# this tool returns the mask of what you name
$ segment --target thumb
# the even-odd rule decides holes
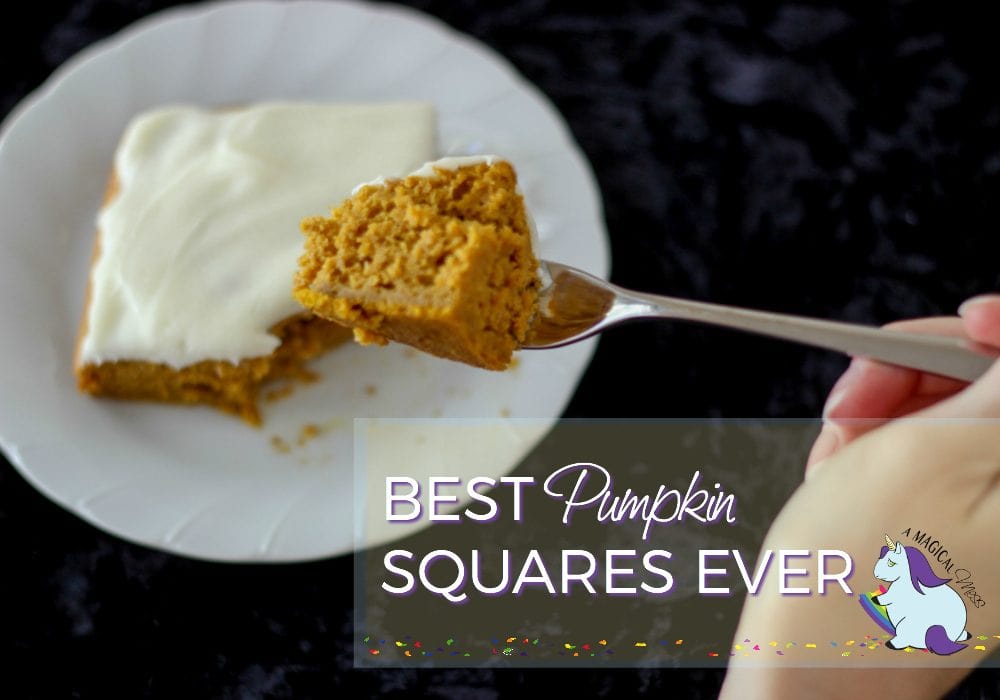
[[[933,417],[960,418],[1000,418],[1000,361],[997,361],[985,375],[950,400],[941,403],[931,408],[927,413]],[[986,294],[968,300],[958,309],[966,334],[973,340],[988,346],[1000,348],[1000,294]]]
[[[961,305],[958,312],[961,317],[965,331],[971,339],[983,344],[1000,348],[1000,294],[988,294],[972,298]]]

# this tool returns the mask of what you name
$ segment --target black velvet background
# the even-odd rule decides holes
[[[644,290],[875,324],[902,317],[950,313],[971,294],[1000,289],[1000,118],[994,25],[954,4],[926,2],[857,3],[728,2],[604,3],[599,11],[547,0],[485,3],[421,0],[411,3],[497,49],[556,103],[595,168],[604,198],[616,282]],[[722,674],[702,671],[404,671],[365,673],[351,671],[350,559],[291,566],[229,566],[190,561],[124,543],[95,530],[43,499],[4,462],[0,472],[0,685],[20,695],[201,697],[318,696],[347,691],[359,696],[498,697],[553,680],[570,696],[715,697]],[[567,413],[572,416],[815,416],[845,360],[828,354],[716,330],[654,322],[608,332]],[[0,23],[0,117],[77,50],[170,2],[46,2],[32,19]],[[1000,697],[1000,672],[978,671],[953,694],[958,698]]]

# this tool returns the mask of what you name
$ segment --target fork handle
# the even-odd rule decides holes
[[[885,329],[849,323],[814,319],[805,317],[746,309],[623,290],[619,290],[620,297],[631,304],[649,307],[632,309],[636,315],[692,321],[751,332],[872,359],[967,381],[974,381],[984,374],[1000,355],[998,350],[960,338]]]

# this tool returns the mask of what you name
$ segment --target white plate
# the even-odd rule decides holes
[[[0,443],[13,464],[43,493],[90,522],[129,540],[195,557],[231,561],[292,561],[335,555],[352,550],[352,417],[559,417],[591,355],[593,343],[522,355],[511,373],[491,373],[394,348],[340,348],[315,364],[324,379],[266,408],[264,427],[258,431],[213,410],[91,399],[76,392],[70,362],[89,263],[94,219],[117,141],[128,120],[137,112],[166,103],[229,105],[272,99],[388,100],[413,98],[433,101],[438,109],[443,152],[498,152],[513,161],[539,230],[541,255],[601,274],[608,268],[607,243],[593,174],[552,105],[493,52],[433,20],[403,8],[327,2],[279,3],[237,2],[164,12],[80,53],[12,113],[0,133],[0,210],[2,214],[0,382]],[[508,444],[496,470],[511,470],[535,441],[531,438]],[[302,425],[324,424],[328,431],[300,447],[295,442]],[[292,445],[283,455],[271,443],[276,435]],[[469,475],[482,469],[470,462]]]

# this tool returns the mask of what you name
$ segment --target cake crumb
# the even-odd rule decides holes
[[[520,363],[520,358],[516,356],[513,356],[507,368],[508,371],[516,369]]]
[[[500,411],[500,416],[506,418],[511,416],[511,411],[508,407],[503,407]]]
[[[321,376],[318,372],[305,368],[307,367],[300,366],[295,368],[294,374],[292,375],[294,379],[304,384],[311,384],[320,380]]]
[[[292,394],[294,390],[294,386],[290,381],[267,391],[264,395],[265,402],[274,402],[287,397]]]
[[[403,352],[404,357],[409,358],[416,358],[418,355],[417,351],[412,348],[406,347]]]
[[[294,439],[275,435],[270,438],[271,445],[275,451],[284,454],[289,454],[299,448],[304,448],[312,441],[329,432],[345,427],[347,421],[342,418],[333,418],[321,423],[307,423],[302,425]],[[323,458],[328,459],[328,456]]]
[[[297,439],[297,445],[300,447],[319,436],[324,432],[321,427],[315,424],[310,423],[302,426]]]
[[[375,396],[377,392],[377,387],[373,384],[369,384],[364,387],[364,393],[368,396]]]

